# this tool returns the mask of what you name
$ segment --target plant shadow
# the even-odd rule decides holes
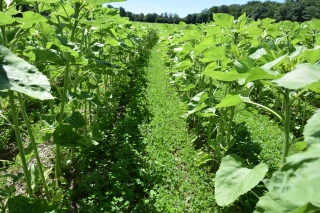
[[[122,89],[117,91],[128,91],[126,92],[118,92],[118,102],[113,104],[114,109],[114,113],[99,113],[99,129],[103,129],[105,134],[105,140],[98,145],[92,148],[86,148],[82,149],[79,155],[75,166],[74,185],[70,197],[72,201],[72,212],[157,212],[154,206],[155,201],[149,194],[150,190],[154,187],[155,180],[161,178],[147,172],[144,168],[148,168],[146,149],[147,144],[144,140],[144,136],[141,130],[141,126],[149,122],[150,115],[145,102],[144,92],[147,85],[143,73],[139,76],[132,76],[120,85]]]

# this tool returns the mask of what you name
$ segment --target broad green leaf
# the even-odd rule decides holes
[[[13,24],[15,21],[15,19],[14,19],[10,16],[2,12],[0,12],[0,26],[4,26]]]
[[[285,165],[279,170],[275,172],[270,180],[266,180],[265,183],[266,186],[271,193],[281,195],[281,200],[288,202],[293,203],[299,207],[304,205],[308,203],[319,203],[320,199],[320,169],[320,143],[316,143],[309,145],[306,151],[289,156]]]
[[[228,155],[223,158],[219,169],[216,174],[215,183],[215,189],[216,201],[219,206],[226,206],[234,202],[238,197],[247,192],[257,185],[264,177],[268,171],[268,167],[266,164],[262,163],[258,165],[253,168],[248,168],[243,164],[242,160],[239,156],[234,154],[235,155]]]
[[[320,80],[318,81],[317,81],[308,86],[307,88],[315,92],[320,93]]]
[[[185,61],[178,63],[176,67],[174,68],[177,69],[180,71],[184,71],[187,70],[193,66],[193,63],[189,60],[185,60]]]
[[[98,143],[90,138],[91,137],[83,136],[82,136],[80,140],[80,143],[87,147],[93,146],[94,145],[98,145]]]
[[[188,85],[179,89],[179,91],[181,91],[185,92],[195,88],[196,86],[193,84],[188,84]]]
[[[61,16],[67,18],[74,14],[75,12],[74,7],[73,9],[72,5],[68,4],[64,4],[64,8],[60,7],[58,11],[54,12],[51,13],[51,17],[52,15],[57,16]]]
[[[249,58],[257,60],[258,59],[267,54],[266,50],[263,48],[258,49],[255,53],[254,53],[249,56]]]
[[[320,31],[320,19],[312,19],[310,23],[310,25],[311,29],[315,30]]]
[[[38,199],[28,198],[21,195],[18,195],[8,200],[8,213],[54,213],[58,212],[58,207],[48,203],[47,202],[47,201],[43,199]]]
[[[268,63],[264,64],[261,68],[265,70],[269,70],[275,66],[281,64],[287,57],[287,55],[284,55],[276,59],[275,60]]]
[[[317,47],[313,49],[305,50],[303,53],[303,54],[307,59],[310,64],[314,64],[318,61],[320,60],[320,46]]]
[[[206,70],[205,70],[202,74],[202,75],[206,75],[210,77],[215,80],[224,81],[234,81],[238,80],[242,78],[245,78],[249,75],[246,73],[241,74],[233,70],[229,72],[214,71]]]
[[[200,59],[199,60],[204,63],[209,62],[215,61],[217,60],[221,60],[226,58],[226,47],[224,46],[220,46],[222,47],[212,47],[207,50],[202,54],[202,58]]]
[[[202,103],[208,98],[208,94],[206,92],[203,92],[199,93],[191,99],[191,102]]]
[[[215,23],[222,27],[228,28],[231,29],[234,21],[234,17],[232,15],[224,13],[214,13],[213,15],[213,19]]]
[[[80,112],[76,111],[75,111],[71,114],[72,115],[65,120],[73,127],[76,128],[81,128],[85,126],[86,122],[86,121]]]
[[[107,3],[118,2],[123,2],[127,0],[89,0],[88,2],[91,4],[98,5],[102,5]]]
[[[273,25],[269,25],[266,30],[267,34],[273,36],[271,37],[276,38],[280,35],[281,31],[279,28],[278,24],[271,24]]]
[[[216,104],[216,108],[227,107],[234,106],[240,103],[249,102],[250,102],[250,99],[248,97],[244,97],[238,94],[230,93],[232,94],[227,94],[225,98],[221,100],[221,101],[217,106]]]
[[[195,159],[195,166],[199,166],[198,167],[210,161],[214,160],[214,157],[211,155],[207,153],[201,151],[201,152],[198,153],[196,158]]]
[[[63,190],[61,188],[57,188],[57,187],[53,189],[52,192],[52,200],[57,203],[58,202],[60,202],[63,198],[64,197]]]
[[[50,83],[46,76],[39,72],[36,67],[32,65],[20,58],[14,55],[10,50],[3,46],[0,46],[0,52],[2,55],[0,67],[0,90],[13,90],[41,100],[53,99],[53,97],[50,93]]]
[[[62,124],[56,128],[53,134],[54,143],[60,145],[60,146],[73,147],[79,146],[80,140],[81,140],[81,136],[72,129],[72,126],[66,124]]]
[[[193,109],[188,111],[187,115],[190,115],[196,112],[198,112],[207,107],[208,106],[204,103],[198,103],[196,106],[195,104]],[[190,104],[189,106],[191,106]]]
[[[260,198],[256,206],[256,211],[255,209],[254,213],[291,213],[294,209],[298,208],[296,207],[298,206],[290,202],[283,200],[279,194],[271,193],[272,192],[267,192],[264,196],[260,197]]]
[[[213,71],[217,68],[219,67],[217,63],[218,62],[213,62],[208,65],[206,67],[203,73],[209,73]]]
[[[45,22],[40,22],[41,35],[47,38],[48,39],[54,39],[56,36],[55,30],[47,23]]]
[[[55,63],[53,64],[60,65],[64,65],[65,61],[64,61],[62,56],[58,55],[59,53],[60,52],[50,49],[45,49],[47,50],[41,49],[35,49],[31,51],[35,54],[36,57],[35,60],[37,63],[43,63],[48,64],[48,62]]]
[[[290,213],[319,213],[320,211],[320,207],[318,204],[317,206],[313,204],[309,203],[305,205],[297,209],[296,209],[292,212]]]
[[[278,84],[278,85],[289,89],[299,89],[304,88],[310,85],[315,82],[319,81],[320,79],[320,66],[308,64],[298,64],[294,70],[286,74],[281,78],[277,80],[272,81]]]
[[[244,73],[249,72],[252,68],[253,67],[252,60],[248,58],[242,58],[238,60],[237,59],[234,63],[234,66],[237,72],[240,73]]]
[[[197,30],[184,30],[184,35],[183,39],[188,40],[197,40],[201,38],[201,33]]]
[[[305,125],[303,133],[305,138],[305,142],[306,140],[307,142],[311,141],[313,142],[316,138],[320,144],[320,110],[318,110],[307,122],[307,124]]]
[[[265,70],[259,67],[254,67],[249,74],[250,75],[246,78],[246,82],[249,82],[259,80],[271,80],[280,78],[282,75],[281,76],[278,72],[269,70]]]
[[[36,2],[41,3],[39,2],[44,3],[55,3],[59,1],[60,0],[26,0],[22,1],[25,3],[28,2],[33,3],[31,2]]]
[[[299,151],[303,151],[305,148],[306,150],[307,144],[306,142],[299,142],[295,143],[296,150],[297,148]]]
[[[199,93],[191,99],[191,100],[188,104],[188,106],[190,110],[188,111],[188,115],[190,115],[201,110],[207,106],[204,102],[208,99],[208,94],[206,92],[203,92]]]
[[[205,50],[215,45],[213,37],[205,37],[207,38],[202,39],[200,43],[196,45],[195,44],[194,55],[197,56]]]
[[[216,109],[215,107],[211,107],[212,108],[205,109],[203,112],[196,114],[200,117],[211,117],[215,115]]]
[[[28,11],[23,13],[23,18],[18,19],[17,18],[18,22],[23,23],[22,28],[25,29],[30,28],[35,24],[37,24],[41,22],[47,22],[47,19],[42,16],[38,13],[30,12],[32,11]]]
[[[30,170],[29,168],[30,175],[31,187],[33,192],[37,192],[38,190],[39,177],[39,173],[38,169],[36,165],[31,165]]]
[[[94,139],[96,141],[103,141],[104,138],[102,133],[98,126],[96,125],[95,125],[92,130],[91,135],[90,135],[92,139]]]

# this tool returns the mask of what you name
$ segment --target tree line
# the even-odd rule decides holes
[[[151,13],[143,14],[144,13],[137,14],[127,11],[122,7],[120,7],[120,15],[123,17],[128,17],[132,21],[146,22],[155,23],[166,23],[177,24],[182,21],[188,24],[197,24],[209,22],[213,20],[212,13],[227,13],[232,15],[236,18],[245,13],[251,18],[255,20],[267,18],[271,18],[277,21],[282,21],[287,20],[301,22],[308,21],[314,18],[320,18],[320,0],[287,0],[283,3],[271,1],[267,1],[263,2],[259,1],[250,1],[247,3],[242,5],[238,4],[226,5],[218,6],[214,6],[208,9],[204,9],[201,13],[197,13],[189,14],[185,17],[181,18],[177,14],[167,13],[167,12],[159,14],[155,13]],[[113,6],[107,5],[111,8]]]

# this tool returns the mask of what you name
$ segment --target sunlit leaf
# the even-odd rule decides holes
[[[214,13],[213,15],[213,19],[215,23],[222,27],[225,27],[230,29],[232,26],[234,21],[234,17],[232,15],[224,13]]]
[[[41,100],[52,99],[54,98],[50,93],[50,83],[46,76],[39,72],[36,67],[30,64],[21,58],[14,55],[10,50],[3,46],[0,46],[0,52],[2,56],[0,67],[0,90],[13,90]]]
[[[244,97],[238,94],[227,94],[227,96],[223,99],[222,100],[217,106],[216,104],[216,108],[227,107],[234,106],[238,104],[246,102],[250,102],[250,99],[248,97]]]
[[[238,197],[247,192],[257,185],[264,177],[268,171],[268,167],[266,164],[262,163],[258,165],[251,169],[246,167],[243,163],[241,158],[237,155],[229,155],[223,158],[219,169],[216,174],[215,183],[215,189],[216,201],[219,206],[226,206],[234,202]]]
[[[195,166],[200,166],[210,161],[214,160],[214,157],[211,155],[207,153],[201,151],[201,152],[198,153],[196,158],[195,159]]]
[[[315,82],[319,81],[320,79],[320,66],[308,64],[298,64],[294,70],[286,74],[281,78],[277,80],[272,81],[278,84],[278,85],[289,89],[299,89],[304,88],[310,85]]]

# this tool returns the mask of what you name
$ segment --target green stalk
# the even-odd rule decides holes
[[[231,109],[231,111],[228,123],[227,132],[226,139],[226,143],[229,149],[230,147],[230,142],[231,132],[232,124],[235,112],[235,106],[232,106]]]
[[[60,111],[59,119],[58,121],[59,125],[61,125],[63,121],[64,115],[65,106],[67,101],[67,94],[69,85],[70,65],[70,53],[65,53],[66,61],[66,67],[64,77],[64,86]],[[60,169],[60,146],[56,144],[56,151],[55,170],[56,185],[58,188],[59,183]],[[73,42],[77,25],[78,21],[78,17],[80,12],[80,4],[76,4],[75,11],[75,21],[73,24],[71,35],[71,41]],[[60,1],[61,5],[63,8],[71,24],[71,19],[68,15],[65,9],[62,1]]]
[[[286,161],[286,158],[288,155],[289,150],[290,146],[290,127],[291,115],[291,111],[290,106],[291,108],[289,89],[285,89],[285,95],[284,99],[285,103],[285,109],[284,126],[284,138],[283,149],[283,153],[281,163],[283,166]]]
[[[47,199],[50,200],[49,192],[47,187],[43,171],[42,166],[35,141],[34,137],[29,120],[28,116],[26,112],[23,99],[21,94],[19,93],[18,92],[18,97],[20,105],[20,109],[22,113],[25,123],[27,127],[28,134],[30,138],[30,139],[33,149],[35,155],[39,170],[41,179],[43,184],[44,189]]]
[[[31,183],[29,174],[26,160],[20,132],[18,119],[16,111],[16,109],[14,101],[14,92],[10,90],[9,91],[9,100],[11,111],[12,116],[13,120],[15,133],[16,137],[16,141],[18,145],[19,151],[20,156],[24,173],[24,176],[26,181],[27,187],[27,191],[29,195],[29,197],[32,193]]]
[[[67,101],[67,95],[69,84],[70,63],[70,53],[66,53],[66,68],[64,78],[64,85],[61,105],[59,118],[58,122],[60,126],[61,125],[63,121],[64,115],[65,106]],[[60,146],[58,145],[56,145],[56,156],[55,167],[55,171],[56,185],[58,186],[59,179],[60,173]]]
[[[18,116],[16,112],[16,109],[14,101],[14,91],[10,90],[8,91],[9,95],[9,101],[11,110],[11,114],[13,119],[14,129],[15,131],[16,141],[18,145],[19,152],[22,164],[24,175],[26,181],[27,187],[27,192],[29,196],[32,195],[32,190],[30,178],[29,174],[26,160],[23,146],[20,131]],[[7,37],[6,30],[5,26],[1,26],[1,32],[4,46],[8,46],[8,42]],[[3,12],[3,0],[0,0],[0,11]]]
[[[303,129],[302,126],[303,128],[305,123],[306,113],[307,101],[305,97],[305,99],[303,108],[302,121],[302,122],[300,130],[300,135],[304,134],[303,133]]]
[[[245,103],[249,103],[257,106],[267,111],[268,111],[276,116],[281,122],[282,124],[284,121],[284,120],[283,116],[279,115],[278,113],[271,109],[261,104],[256,103],[251,101],[249,101]]]

